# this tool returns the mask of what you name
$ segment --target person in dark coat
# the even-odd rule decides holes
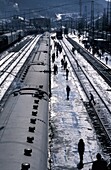
[[[63,55],[64,60],[65,62],[66,55]]]
[[[78,143],[78,151],[80,159],[80,163],[83,163],[83,157],[85,149],[85,144],[83,140],[84,139],[80,139]]]
[[[67,61],[64,61],[64,71],[67,67]]]
[[[58,59],[58,49],[56,49],[56,56]]]
[[[77,63],[77,67],[79,70],[79,65],[77,59],[75,59],[76,65]]]
[[[106,64],[108,64],[108,57],[106,55],[105,62],[106,60]]]
[[[94,97],[92,93],[90,91],[90,96],[89,105],[90,103],[90,106],[92,101],[95,106],[96,102],[94,101]]]
[[[64,59],[62,57],[61,62],[61,67],[65,66],[64,65]]]
[[[70,70],[66,69],[66,80],[68,80],[68,77],[69,71]]]
[[[53,53],[52,56],[52,61],[54,64],[55,58],[55,53]]]
[[[111,159],[110,157],[110,162],[107,167],[109,169],[107,170],[111,170]]]
[[[70,87],[67,85],[66,88],[67,96],[67,100],[69,100]]]
[[[97,160],[93,162],[92,166],[92,170],[107,170],[107,162],[102,158],[100,153],[99,154],[98,152],[96,156]]]
[[[54,64],[54,74],[55,76],[58,72],[58,68],[56,64]]]
[[[72,48],[72,52],[74,55],[75,50],[73,46]]]

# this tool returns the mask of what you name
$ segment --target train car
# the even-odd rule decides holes
[[[64,28],[64,35],[68,35],[68,28]]]
[[[6,36],[2,35],[0,37],[0,51],[1,53],[4,49],[5,51],[6,46],[8,46],[8,38]]]
[[[22,30],[17,30],[16,32],[12,32],[4,34],[0,36],[0,52],[1,52],[12,45],[12,44],[17,43],[15,42],[22,40],[20,39],[24,37],[24,31]]]
[[[3,36],[7,37],[8,41],[8,45],[9,45],[15,42],[17,38],[16,37],[16,32],[11,32],[13,33],[8,33]]]
[[[109,42],[107,40],[103,39],[94,39],[94,45],[102,49],[102,48],[106,50],[108,50],[109,44],[108,46]]]
[[[18,30],[16,31],[17,35],[17,40],[19,41],[23,38],[25,34],[23,30]]]
[[[0,131],[0,167],[4,170],[47,170],[48,154],[48,133],[49,101],[49,46],[50,48],[49,39],[49,35],[47,32],[41,39],[41,44],[38,50],[39,52],[32,56],[31,62],[25,67],[20,78],[19,82],[19,87],[14,88],[8,99],[0,115],[0,126],[1,124]]]
[[[60,29],[56,31],[56,38],[59,40],[63,38],[62,33],[62,29]]]
[[[23,31],[21,30],[17,30],[16,32],[8,33],[4,35],[8,38],[8,45],[13,44],[13,43],[18,41],[19,39],[23,38]]]

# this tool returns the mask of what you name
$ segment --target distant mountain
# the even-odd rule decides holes
[[[72,13],[77,13],[79,14],[81,10],[82,15],[83,14],[84,14],[87,8],[87,13],[91,13],[91,1],[93,0],[81,0],[81,6],[80,4],[80,0],[0,0],[0,16],[2,17],[6,17],[14,15],[23,15],[26,17],[33,17],[42,16],[53,17],[57,14]],[[99,13],[103,12],[103,10],[106,6],[106,1],[104,0],[94,0],[94,9],[95,13]]]

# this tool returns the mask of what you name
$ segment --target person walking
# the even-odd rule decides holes
[[[55,53],[53,53],[52,56],[52,63],[54,63],[55,59]]]
[[[83,161],[83,157],[85,149],[85,144],[83,140],[84,139],[80,139],[78,143],[78,151],[80,159],[80,162],[82,165]]]
[[[108,57],[106,55],[105,62],[106,60],[106,66],[108,63]]]
[[[65,66],[64,65],[64,59],[62,57],[61,62],[61,67]]]
[[[74,55],[75,50],[73,46],[72,48],[72,52]]]
[[[76,64],[78,69],[79,69],[79,65],[77,59],[75,59]]]
[[[98,152],[96,156],[97,160],[93,162],[92,166],[92,170],[107,170],[108,169],[107,166],[107,162],[102,158],[100,153],[99,154]]]
[[[68,80],[68,77],[69,71],[70,70],[66,69],[66,80]]]
[[[94,101],[94,97],[92,93],[90,91],[90,96],[89,105],[90,103],[90,106],[92,101],[95,106],[96,102]]]
[[[64,71],[67,67],[67,61],[64,61]]]
[[[57,64],[54,64],[54,74],[55,76],[58,72],[58,68]]]
[[[67,96],[67,100],[69,100],[70,88],[67,84],[66,88]]]

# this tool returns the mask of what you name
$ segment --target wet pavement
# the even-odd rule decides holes
[[[91,121],[84,106],[82,96],[84,95],[78,83],[78,81],[74,74],[73,74],[69,64],[68,62],[69,76],[68,80],[66,80],[66,74],[65,70],[61,67],[61,60],[63,57],[63,52],[60,54],[59,52],[59,57],[55,59],[55,63],[57,64],[58,68],[58,74],[56,75],[55,76],[52,72],[51,79],[51,91],[52,93],[50,105],[51,116],[51,120],[53,128],[53,132],[54,136],[53,136],[51,148],[52,164],[52,170],[78,170],[77,165],[79,162],[78,145],[79,139],[83,139],[85,143],[85,150],[83,158],[83,163],[85,163],[83,167],[83,170],[87,170],[91,169],[92,163],[89,163],[96,159],[96,155],[98,152],[102,154],[103,158],[104,157],[101,146],[98,141],[96,135],[95,131],[92,126]],[[71,89],[69,100],[67,100],[66,87],[68,85],[69,85]],[[54,48],[53,41],[51,41],[52,43],[52,49],[51,53],[55,52],[54,51]],[[53,71],[53,67],[54,63],[52,63],[52,69]]]

